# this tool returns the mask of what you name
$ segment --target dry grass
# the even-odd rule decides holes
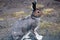
[[[40,24],[40,28],[43,33],[44,35],[44,32],[42,30],[47,30],[47,34],[48,33],[52,35],[57,35],[60,31],[60,24],[49,22],[44,21]]]
[[[30,14],[28,13],[23,12],[25,11],[21,11],[17,12],[13,12],[15,13],[11,14],[13,16],[11,17],[22,18],[26,16]]]
[[[54,10],[53,8],[45,8],[47,9],[43,9],[42,11],[46,16],[46,14],[50,14],[55,11]]]
[[[1,17],[0,20],[1,21],[3,21],[5,19]]]

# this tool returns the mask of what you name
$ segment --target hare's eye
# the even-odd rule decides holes
[[[39,11],[38,12],[39,14]]]

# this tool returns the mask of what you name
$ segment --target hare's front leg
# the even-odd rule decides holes
[[[35,34],[37,39],[40,40],[42,40],[43,36],[38,34],[38,32],[36,30],[40,27],[36,27],[34,31]]]

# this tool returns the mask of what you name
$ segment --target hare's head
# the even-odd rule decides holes
[[[43,14],[41,10],[39,9],[35,9],[37,10],[33,11],[32,16],[37,17],[41,17]]]

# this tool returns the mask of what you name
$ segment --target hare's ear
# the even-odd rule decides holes
[[[32,2],[33,13],[36,9],[36,2]]]

